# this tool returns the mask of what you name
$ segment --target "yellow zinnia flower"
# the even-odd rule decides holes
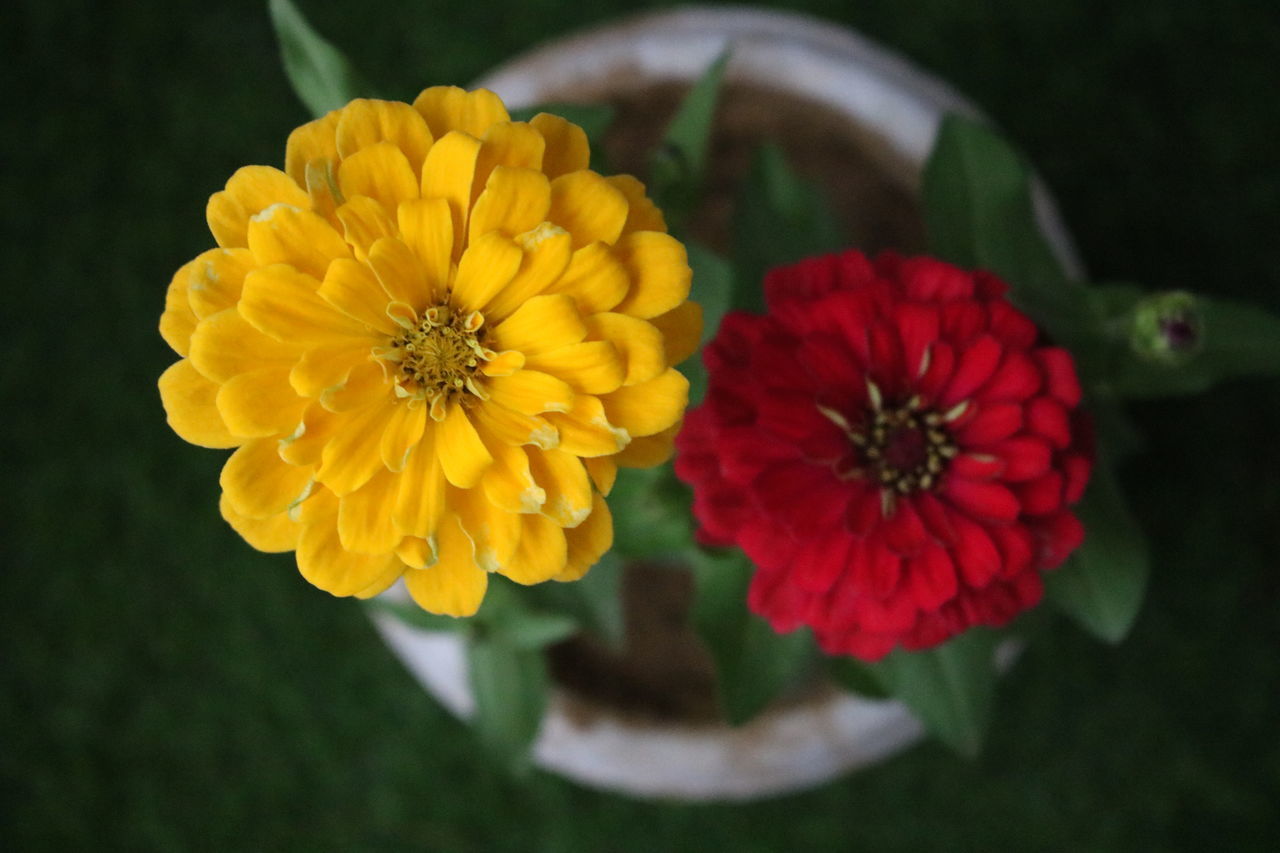
[[[672,366],[693,353],[700,333],[701,310],[687,300],[691,275],[683,245],[665,233],[663,218],[635,178],[590,172],[587,140],[581,128],[550,114],[515,123],[494,93],[441,87],[426,90],[411,104],[360,99],[292,132],[284,168],[242,167],[209,202],[206,218],[218,246],[180,268],[169,287],[160,332],[181,358],[158,381],[169,423],[183,439],[205,447],[237,448],[221,472],[221,514],[251,545],[263,551],[295,551],[304,578],[335,595],[373,596],[404,576],[409,593],[425,610],[462,616],[476,612],[492,571],[523,584],[579,578],[612,544],[612,523],[605,500],[619,466],[646,467],[666,460],[687,400],[687,382]]]

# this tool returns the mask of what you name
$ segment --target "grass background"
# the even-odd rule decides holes
[[[1280,396],[1277,381],[1239,382],[1202,397],[1136,406],[1151,446],[1123,472],[1155,547],[1151,596],[1129,642],[1103,648],[1064,622],[1003,682],[988,751],[971,763],[930,744],[820,790],[752,805],[697,806],[629,801],[540,774],[521,786],[479,765],[470,733],[428,699],[384,649],[358,606],[313,592],[283,557],[252,554],[216,516],[216,478],[222,455],[184,445],[165,428],[154,380],[172,358],[154,329],[171,271],[211,243],[203,223],[204,201],[239,164],[281,162],[286,132],[307,118],[280,71],[263,3],[255,2],[23,2],[5,12],[5,107],[0,141],[1,303],[0,517],[3,521],[0,840],[8,850],[827,850],[1263,850],[1280,841],[1280,595]],[[1269,2],[1170,3],[1165,0],[809,1],[785,4],[856,28],[956,84],[998,120],[1045,174],[1096,277],[1251,298],[1280,311],[1280,114],[1276,101],[1280,16]],[[425,84],[467,81],[511,55],[556,34],[648,4],[538,0],[482,4],[371,0],[367,5],[303,2],[302,9],[390,94],[409,97]]]

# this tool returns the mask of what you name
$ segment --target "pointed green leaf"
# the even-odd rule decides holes
[[[648,469],[620,469],[608,501],[614,523],[614,549],[622,558],[664,561],[677,560],[690,549],[693,538],[693,523],[690,509],[692,500],[688,487],[676,479],[670,464]]]
[[[790,167],[781,149],[770,143],[757,152],[748,177],[739,193],[734,210],[733,235],[733,268],[735,284],[730,308],[761,314],[765,308],[763,282],[766,271],[776,266],[793,263],[810,256],[839,250],[847,246],[847,238],[818,188],[800,178]]]
[[[702,344],[710,339],[718,328],[721,320],[729,305],[733,287],[733,274],[729,263],[718,254],[699,244],[691,242],[687,245],[689,262],[693,272],[690,299],[701,306],[703,314]],[[705,394],[707,379],[704,366],[699,352],[677,367],[690,380],[689,407],[699,404]]]
[[[1093,333],[1095,324],[1083,286],[1068,279],[1040,231],[1033,212],[1030,172],[1019,155],[991,128],[974,120],[953,114],[944,118],[934,148],[924,170],[922,192],[925,220],[932,254],[962,267],[988,269],[1010,285],[1010,298],[1061,343],[1073,348]]]
[[[935,648],[916,652],[897,650],[872,667],[877,677],[888,689],[892,696],[907,705],[931,733],[963,755],[974,757],[980,752],[988,724],[995,683],[994,653],[997,635],[989,630],[979,628],[970,630]]]
[[[746,556],[737,550],[715,554],[703,553],[694,561],[697,592],[693,616],[695,625],[715,661],[718,685],[723,708],[730,723],[737,726],[752,719],[771,701],[799,680],[813,665],[815,654],[810,632],[806,629],[778,635],[764,620],[748,611],[746,601],[753,568]]]
[[[370,95],[373,90],[354,68],[345,55],[316,32],[291,0],[268,0],[269,13],[279,41],[286,74],[295,92],[313,116],[320,117],[332,110],[340,108],[355,98]]]
[[[620,591],[622,567],[619,557],[612,551],[608,553],[578,581],[566,583],[543,583],[522,589],[530,602],[540,610],[569,616],[585,630],[589,631],[610,648],[622,649],[625,627],[621,605]]]
[[[472,637],[468,647],[469,677],[476,705],[472,724],[485,751],[513,771],[522,772],[528,768],[530,748],[539,730],[545,709],[548,680],[545,661],[539,651],[518,647],[501,637],[478,631]]]
[[[540,607],[531,587],[524,587],[495,577],[490,582],[480,609],[473,618],[478,630],[486,636],[498,639],[517,648],[536,650],[563,640],[578,632],[581,624],[570,614]]]
[[[828,675],[841,688],[867,698],[881,699],[888,698],[890,694],[871,666],[849,657],[826,657],[825,662]]]
[[[724,51],[707,69],[686,95],[667,129],[662,142],[654,152],[649,165],[648,178],[650,194],[664,211],[669,225],[673,231],[680,231],[695,202],[705,177],[715,111],[724,74],[729,58],[729,51]]]
[[[1099,458],[1088,490],[1076,510],[1085,530],[1085,541],[1065,564],[1046,576],[1047,597],[1090,632],[1108,642],[1117,643],[1127,635],[1138,613],[1144,596],[1149,570],[1149,550],[1145,537],[1129,510],[1113,471]]]

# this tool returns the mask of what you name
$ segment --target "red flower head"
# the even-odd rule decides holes
[[[1084,492],[1093,457],[1077,407],[1082,395],[1070,354],[1061,348],[1040,345],[1037,327],[1004,298],[1006,285],[986,272],[968,272],[932,259],[883,254],[872,260],[852,250],[773,270],[766,278],[767,316],[729,313],[703,355],[710,379],[705,403],[689,414],[677,442],[676,472],[694,488],[694,510],[705,545],[739,545],[758,567],[749,593],[749,606],[781,632],[810,624],[825,652],[875,660],[899,644],[910,650],[931,647],[975,625],[1001,625],[1042,598],[1041,571],[1058,566],[1083,540],[1083,527],[1068,509]]]

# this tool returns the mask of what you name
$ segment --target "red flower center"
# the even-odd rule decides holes
[[[865,474],[887,490],[902,495],[935,487],[957,449],[944,425],[944,416],[922,407],[919,399],[914,397],[905,404],[895,407],[877,407],[868,412],[863,430],[850,430],[849,438],[862,452]]]

